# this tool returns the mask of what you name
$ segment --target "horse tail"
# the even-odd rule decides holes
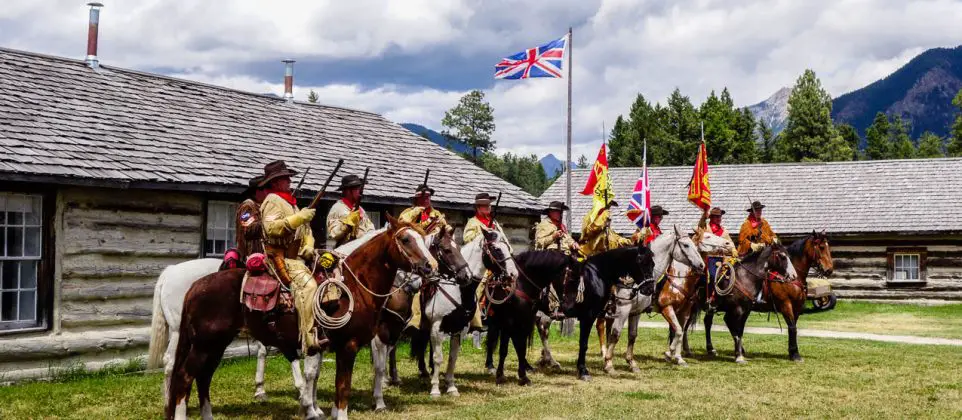
[[[696,326],[697,326],[698,320],[702,310],[701,306],[696,302],[692,307],[691,312],[688,318],[688,323],[686,331],[686,336],[694,331]]]
[[[152,318],[150,332],[150,337],[147,361],[147,369],[154,369],[162,367],[164,364],[163,358],[169,341],[169,327],[163,312],[161,294],[164,281],[168,269],[164,270],[159,277],[154,291],[152,309]]]
[[[411,336],[410,347],[410,357],[413,359],[417,359],[425,354],[430,342],[430,334],[420,328]]]

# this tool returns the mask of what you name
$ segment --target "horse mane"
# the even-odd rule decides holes
[[[769,245],[764,248],[760,251],[756,252],[752,252],[745,256],[740,262],[750,264],[757,263],[761,259],[763,255],[767,258],[774,246],[775,245]]]
[[[514,256],[516,263],[524,266],[529,272],[532,269],[556,269],[561,265],[567,264],[571,257],[560,252],[543,250],[528,250]]]
[[[637,251],[637,247],[626,247],[622,248],[618,248],[597,254],[588,258],[586,262],[593,264],[597,267],[602,268],[611,265],[616,265],[620,260],[624,258],[624,254],[634,251]]]
[[[786,248],[790,256],[799,256],[804,254],[805,248],[805,244],[809,239],[813,238],[813,234],[809,234],[804,237],[799,239],[795,241]]]

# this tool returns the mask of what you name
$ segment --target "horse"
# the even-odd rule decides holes
[[[491,306],[488,321],[488,330],[486,346],[486,367],[490,373],[495,374],[497,384],[504,384],[507,380],[504,375],[504,364],[508,351],[508,341],[512,341],[518,360],[518,373],[519,385],[524,386],[531,383],[526,371],[532,370],[526,358],[529,339],[537,310],[543,303],[548,287],[554,286],[558,292],[567,269],[578,264],[570,255],[555,251],[525,251],[511,258],[520,270],[514,293],[503,303]],[[499,362],[496,371],[493,362],[494,349],[500,345]]]
[[[789,337],[789,358],[794,361],[802,361],[797,342],[797,322],[804,309],[804,305],[807,298],[807,279],[809,271],[813,266],[820,270],[826,275],[831,275],[834,268],[829,241],[824,231],[819,233],[813,230],[812,233],[792,243],[787,249],[791,264],[797,274],[797,280],[788,282],[770,282],[770,297],[772,305],[784,318],[788,327]],[[714,311],[708,311],[705,316],[706,348],[707,353],[711,355],[717,354],[713,347],[710,334]],[[772,307],[766,305],[753,310],[771,311]]]
[[[654,302],[671,327],[671,318],[675,313],[687,314],[688,310],[681,310],[680,306],[685,304],[687,300],[678,298],[674,276],[665,274],[667,286],[663,287],[657,299],[639,292],[636,288],[616,284],[616,292],[614,296],[615,310],[607,331],[607,338],[608,347],[605,353],[605,373],[611,373],[614,369],[612,360],[614,356],[614,349],[620,338],[622,330],[627,319],[629,330],[628,341],[625,355],[625,359],[631,371],[637,373],[639,369],[634,359],[633,349],[637,334],[639,319],[642,313],[651,308]],[[702,255],[723,250],[730,253],[732,249],[728,242],[706,230],[696,231],[692,238],[692,242],[700,255],[696,259],[683,236],[676,230],[674,235],[666,238],[674,238],[671,253],[672,264],[697,265]],[[665,250],[667,239],[660,242],[656,239],[652,244],[656,264],[670,253]],[[686,320],[680,320],[680,325],[686,325]],[[683,288],[691,287],[686,283]]]
[[[296,363],[300,347],[297,316],[291,311],[271,316],[249,310],[239,302],[244,269],[231,269],[208,275],[194,283],[186,294],[165,418],[186,418],[186,402],[192,383],[196,378],[202,418],[212,418],[209,392],[211,380],[225,349],[242,328],[246,327],[252,336],[266,345],[276,347],[292,364]],[[341,296],[336,313],[326,318],[324,313],[314,314],[322,327],[331,326],[332,320],[341,322],[334,328],[326,328],[330,348],[335,352],[337,369],[333,417],[347,418],[347,406],[354,363],[358,349],[373,338],[376,316],[388,295],[398,268],[426,275],[436,271],[437,263],[427,250],[420,227],[400,223],[390,215],[386,215],[391,226],[345,258],[341,266],[344,271],[343,285],[347,291]],[[300,409],[309,420],[324,415],[314,409],[315,392],[311,383],[315,378],[304,379],[295,376],[295,382],[300,391]]]
[[[798,284],[798,275],[785,247],[779,244],[772,244],[757,252],[751,253],[733,266],[729,286],[720,286],[724,279],[717,279],[715,283],[716,293],[716,309],[706,315],[705,322],[707,346],[709,354],[715,354],[710,339],[712,312],[725,312],[724,320],[733,338],[735,363],[745,363],[743,341],[744,327],[755,304],[756,296],[763,290],[768,289],[767,298],[771,303],[776,296],[773,292],[777,286],[779,295],[789,289],[777,285],[781,283],[804,289],[803,285]],[[794,321],[798,318],[788,311],[786,321],[791,317],[790,341],[794,340]],[[793,354],[797,355],[797,343]],[[804,304],[804,290],[801,303]],[[730,289],[722,294],[724,288]],[[789,305],[782,308],[791,308]]]
[[[408,273],[398,273],[395,284],[409,282],[416,286],[407,288],[407,292],[396,293],[387,302],[378,323],[378,332],[372,340],[372,356],[375,372],[373,385],[375,404],[375,411],[382,411],[386,409],[383,399],[383,390],[385,375],[389,357],[394,355],[396,350],[395,346],[408,322],[413,291],[421,288],[424,281],[420,276]],[[454,229],[448,226],[429,236],[429,250],[439,263],[439,277],[445,281],[452,278],[453,284],[468,286],[476,284],[482,273],[465,261],[464,250],[459,248],[454,239]],[[396,359],[391,357],[391,366],[392,380],[397,380]],[[427,310],[422,310],[422,321],[426,316]],[[393,316],[388,317],[382,316],[386,313]],[[452,337],[452,349],[455,344]],[[400,315],[405,311],[408,315]],[[456,359],[456,353],[451,355]],[[483,272],[483,266],[479,269]]]
[[[654,262],[654,272],[658,274],[658,278],[662,277],[674,260],[684,261],[694,265],[700,264],[703,268],[704,264],[697,252],[695,243],[681,232],[676,225],[672,231],[661,235],[647,245],[653,254]],[[543,315],[536,324],[543,345],[542,354],[542,359],[537,362],[540,366],[560,366],[551,354],[548,338],[552,319]],[[607,350],[614,348],[612,344],[604,343],[600,349],[607,366],[614,355]],[[617,335],[620,331],[624,324],[622,320],[618,325]],[[650,291],[641,295],[651,296]],[[640,287],[636,282],[634,288]],[[605,335],[610,335],[605,331]]]

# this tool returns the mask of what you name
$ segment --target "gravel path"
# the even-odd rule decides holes
[[[798,329],[798,335],[804,337],[834,338],[841,339],[854,339],[887,342],[910,344],[933,345],[962,346],[962,339],[956,339],[898,335],[888,335],[867,333],[834,331],[811,329]],[[746,333],[752,334],[775,335],[787,335],[787,330],[777,328],[763,327],[746,327]],[[640,327],[645,328],[667,328],[666,322],[657,322],[645,321],[640,323]],[[716,325],[712,328],[713,332],[719,331],[728,332],[724,325]]]

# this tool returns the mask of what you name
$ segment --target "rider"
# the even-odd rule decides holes
[[[413,206],[403,211],[398,218],[399,222],[417,224],[427,231],[430,227],[431,232],[439,232],[447,226],[446,220],[444,214],[432,207],[431,199],[435,192],[433,188],[431,188],[425,184],[421,184],[416,189],[413,199]],[[412,316],[405,328],[416,328],[420,327],[421,312],[420,291],[413,296],[411,308]]]
[[[238,205],[235,214],[235,240],[236,248],[230,249],[225,252],[224,259],[221,269],[242,267],[248,256],[255,253],[264,253],[263,248],[259,209],[260,205],[266,197],[267,193],[266,189],[258,186],[264,177],[259,175],[249,180],[248,187],[241,195],[246,199]]]
[[[737,251],[728,231],[722,224],[722,216],[727,212],[719,207],[715,207],[708,211],[706,210],[701,217],[698,225],[700,229],[707,229],[716,236],[720,237],[726,241],[732,251],[728,255],[720,251],[715,251],[714,253],[707,256],[706,273],[706,297],[711,305],[714,300],[713,286],[720,268],[723,266],[726,258],[732,258],[737,257]]]
[[[581,232],[581,252],[587,257],[595,255],[611,249],[621,248],[633,245],[634,242],[615,233],[610,231],[610,208],[619,206],[616,201],[610,200],[606,206],[600,209],[594,214],[590,212],[584,216]]]
[[[302,351],[306,354],[310,348],[317,350],[328,341],[321,330],[314,325],[313,298],[317,285],[309,268],[305,265],[304,260],[311,261],[315,256],[314,241],[309,222],[315,217],[315,210],[310,208],[299,209],[290,189],[291,177],[298,172],[288,169],[284,161],[275,161],[265,165],[263,179],[258,183],[259,187],[266,188],[268,193],[260,208],[260,212],[263,218],[262,225],[265,250],[273,266],[281,281],[291,288],[299,321],[299,329]]]
[[[632,240],[635,244],[641,242],[645,245],[647,245],[661,235],[662,231],[660,227],[660,223],[665,215],[669,215],[669,212],[659,205],[655,205],[650,208],[651,219],[648,227],[641,229],[637,229],[635,233],[632,237]]]
[[[743,257],[751,253],[759,252],[767,246],[778,243],[778,239],[767,220],[762,217],[762,212],[765,206],[758,201],[754,201],[749,209],[746,210],[749,214],[745,221],[740,228],[738,254]],[[765,304],[763,293],[764,288],[760,288],[756,297],[756,304]]]
[[[329,238],[335,241],[335,248],[357,238],[374,229],[373,223],[360,205],[361,190],[366,181],[356,175],[347,175],[342,178],[341,183],[337,190],[342,192],[342,199],[333,204],[327,216],[326,222]]]
[[[491,204],[495,197],[487,193],[476,194],[474,207],[475,211],[475,215],[467,221],[463,233],[463,243],[467,244],[473,241],[481,234],[483,229],[492,229],[497,231],[503,238],[507,238],[501,226],[497,221],[492,219]],[[472,331],[483,331],[484,327],[481,316],[481,305],[478,304],[468,329]],[[476,292],[476,298],[480,304],[485,286],[486,275],[479,285]],[[511,249],[510,243],[508,244],[509,252]]]
[[[536,226],[534,249],[539,250],[556,250],[576,257],[580,256],[581,247],[571,236],[567,228],[562,222],[563,212],[570,208],[561,201],[553,201],[541,212],[548,216]],[[563,315],[559,299],[553,287],[548,287],[548,309],[552,312],[551,316],[556,319],[562,319]],[[571,306],[569,301],[564,307]]]

